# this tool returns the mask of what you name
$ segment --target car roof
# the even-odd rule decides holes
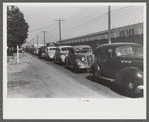
[[[76,46],[72,46],[72,48],[76,48],[87,47],[92,48],[88,45],[74,45]]]
[[[69,47],[73,47],[69,45],[63,45],[61,46],[56,47],[58,48]]]
[[[49,46],[46,48],[58,48],[54,46],[53,46]]]
[[[43,48],[47,46],[42,46],[39,48]]]
[[[140,44],[134,43],[120,42],[122,43],[111,43],[99,45],[96,49],[98,48],[105,47],[119,46],[124,46],[131,45],[142,46]]]

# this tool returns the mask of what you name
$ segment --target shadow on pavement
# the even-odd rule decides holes
[[[82,73],[80,74],[87,73],[87,70],[85,69],[81,69],[77,72],[74,72],[74,69],[70,67],[66,67],[64,64],[64,67],[62,67],[74,73],[78,74]]]
[[[90,75],[86,77],[88,80],[98,83],[109,88],[113,91],[123,96],[128,97],[130,97],[122,90],[123,89],[117,86],[113,83],[107,80],[103,79],[100,78],[96,79],[91,75]]]

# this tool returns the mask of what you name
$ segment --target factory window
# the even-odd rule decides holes
[[[120,37],[124,37],[125,35],[125,29],[124,31],[120,31]]]
[[[123,37],[123,31],[120,31],[120,37]]]
[[[132,35],[135,35],[134,29],[132,29]]]
[[[129,37],[131,34],[131,29],[129,29]]]
[[[125,36],[125,31],[123,31],[123,35],[121,36]]]
[[[134,29],[129,29],[129,36],[134,35],[135,35]]]
[[[126,30],[126,33],[128,37],[128,30]]]

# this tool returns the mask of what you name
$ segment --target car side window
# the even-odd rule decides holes
[[[74,51],[72,47],[69,52],[72,54],[74,54]]]
[[[98,52],[98,56],[104,56],[105,54],[105,49],[99,49]]]
[[[107,57],[112,58],[113,56],[113,50],[114,49],[110,48],[106,50],[105,57]]]

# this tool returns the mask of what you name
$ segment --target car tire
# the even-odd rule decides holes
[[[95,80],[98,80],[98,74],[95,68],[93,68],[93,76]]]
[[[47,58],[48,61],[50,61],[49,55]]]
[[[75,63],[73,69],[75,73],[79,73],[79,69],[77,65]]]
[[[56,64],[56,56],[54,56],[54,61]]]
[[[135,87],[131,80],[129,80],[129,76],[125,74],[125,75],[122,76],[122,82],[123,90],[128,96],[133,98],[138,96],[139,95],[135,92],[136,88],[136,85]]]
[[[62,61],[60,57],[59,62],[59,64],[62,65]]]
[[[66,58],[65,61],[65,65],[67,69],[68,67],[68,59]]]

